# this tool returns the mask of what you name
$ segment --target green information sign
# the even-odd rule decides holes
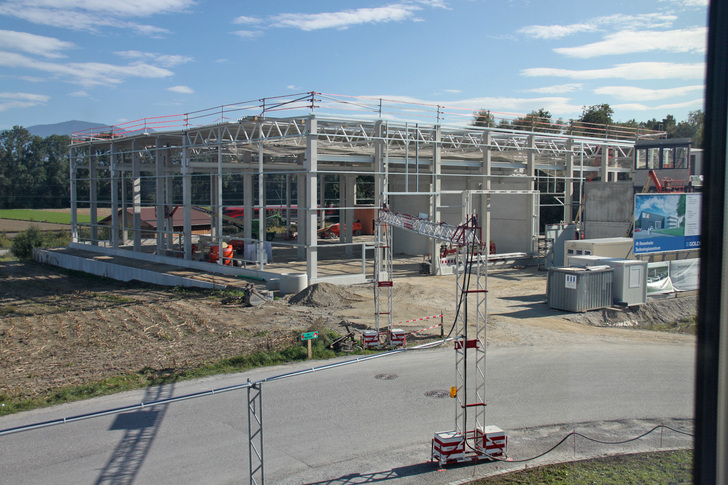
[[[301,336],[301,340],[306,341],[304,340],[309,340],[318,338],[318,332],[308,332],[306,333],[302,333]]]

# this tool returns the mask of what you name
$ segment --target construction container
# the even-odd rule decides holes
[[[646,303],[647,285],[647,272],[648,264],[644,261],[627,259],[611,258],[601,256],[585,255],[567,256],[569,267],[579,267],[608,266],[614,269],[612,291],[613,303],[629,306],[640,305]]]
[[[630,306],[643,304],[646,302],[647,286],[647,269],[648,265],[647,261],[615,259],[605,260],[602,263],[610,266],[614,270],[613,277],[613,299],[615,303]]]
[[[565,260],[565,253],[564,246],[565,242],[575,240],[576,234],[576,224],[568,224],[562,223],[560,224],[551,224],[545,226],[545,237],[548,249],[545,258],[546,264],[546,268],[557,267],[561,267],[567,264]]]
[[[548,305],[552,308],[575,312],[583,312],[612,306],[612,297],[613,269],[607,265],[582,268],[552,268],[548,269],[547,290]]]
[[[565,242],[564,247],[567,258],[572,255],[593,255],[624,259],[636,259],[633,250],[633,242],[632,238],[622,237],[616,238],[605,238],[593,239],[571,240]]]

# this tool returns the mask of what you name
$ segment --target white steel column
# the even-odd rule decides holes
[[[116,151],[116,145],[112,142],[110,149],[110,167],[109,171],[110,175],[111,203],[111,223],[109,229],[110,240],[112,248],[118,249],[119,245],[119,166],[119,160],[118,159],[119,155]]]
[[[173,170],[174,170],[171,158],[170,148],[165,149],[164,163],[165,167],[164,177],[165,195],[165,224],[164,229],[167,236],[166,248],[170,250],[174,248],[174,215],[171,213],[174,211]]]
[[[98,228],[97,205],[98,183],[98,166],[97,153],[89,146],[89,198],[90,220],[90,235],[91,245],[98,246]]]
[[[79,156],[80,150],[71,148],[71,156],[69,160],[70,199],[71,209],[71,241],[75,243],[79,243],[79,235],[77,217],[78,204],[77,199],[78,196],[77,191],[78,187],[77,180],[77,167],[82,163],[79,159],[79,157],[82,161],[83,155]]]
[[[486,191],[491,190],[492,162],[492,154],[490,146],[492,139],[491,133],[489,131],[484,134],[483,143],[483,165],[481,170],[482,176],[481,188]],[[491,238],[490,215],[490,195],[484,194],[480,197],[481,203],[479,210],[480,224],[483,230],[483,243],[489,252]]]
[[[304,162],[306,194],[305,195],[305,214],[306,222],[304,242],[306,246],[307,272],[309,282],[317,277],[317,233],[316,229],[317,199],[317,172],[318,168],[317,121],[314,116],[310,116],[307,121],[307,130],[305,158]]]
[[[299,260],[305,260],[307,252],[306,248],[307,242],[307,222],[308,214],[306,210],[307,204],[307,195],[306,175],[303,173],[297,175],[297,256]]]
[[[252,223],[254,215],[254,202],[253,179],[252,174],[246,172],[243,176],[243,206],[244,212],[243,216],[245,244],[255,244],[252,240]]]
[[[539,228],[538,224],[540,204],[540,192],[536,192],[527,196],[530,200],[529,219],[530,223],[529,236],[531,243],[530,252],[536,252],[538,249],[538,244]],[[537,189],[536,182],[536,150],[535,135],[530,135],[528,139],[528,143],[527,174],[530,180],[529,190],[534,191]]]
[[[431,192],[429,213],[431,222],[443,222],[441,219],[441,212],[439,208],[440,201],[441,183],[441,128],[439,125],[435,127],[435,135],[433,151]],[[439,241],[433,239],[430,241],[431,247],[432,262],[431,267],[431,274],[435,275],[440,274]]]
[[[141,166],[140,154],[138,150],[138,143],[135,138],[132,142],[132,169],[133,189],[132,193],[133,217],[133,231],[134,251],[141,251],[141,173],[140,164]]]
[[[183,213],[184,259],[188,260],[192,259],[191,223],[192,188],[191,190],[192,181],[189,141],[188,134],[184,136],[182,155],[182,165],[181,169],[183,185]]]
[[[563,220],[565,223],[569,223],[573,221],[573,201],[572,201],[574,193],[574,162],[573,139],[568,139],[566,143],[565,166],[564,191],[564,213]]]
[[[162,143],[159,135],[156,139],[156,146],[154,158],[155,162],[155,202],[157,229],[156,233],[157,247],[157,254],[165,254],[165,244],[166,240],[165,233],[166,226],[165,209],[165,200],[164,193],[165,189],[164,176],[164,169],[165,155],[162,151]]]
[[[224,259],[223,242],[223,221],[222,216],[223,210],[222,203],[223,183],[222,161],[223,157],[222,152],[222,134],[219,128],[218,139],[219,141],[217,149],[217,171],[214,177],[215,197],[212,201],[212,209],[215,215],[214,220],[216,231],[218,250],[218,259],[217,263],[221,265],[225,263]]]
[[[258,230],[258,250],[257,255],[258,267],[261,271],[265,268],[263,263],[265,254],[266,222],[266,214],[264,162],[264,156],[262,135],[262,128],[260,132],[261,138],[258,143]]]
[[[600,148],[601,156],[600,163],[601,161],[600,168],[601,182],[609,182],[609,157],[610,147],[607,145],[602,145]]]

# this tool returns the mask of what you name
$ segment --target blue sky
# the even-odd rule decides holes
[[[541,107],[564,119],[579,117],[583,106],[607,103],[613,107],[615,121],[661,119],[668,113],[683,121],[691,110],[703,109],[707,0],[596,1],[584,0],[359,0],[353,1],[149,0],[0,0],[0,129],[77,120],[114,124],[141,118],[180,113],[253,99],[313,91],[346,95],[382,97],[507,113],[526,113]]]

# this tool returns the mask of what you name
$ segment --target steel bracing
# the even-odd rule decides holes
[[[391,226],[380,219],[375,223],[374,276],[375,325],[375,330],[379,333],[381,330],[382,316],[387,324],[387,338],[390,339],[393,322],[393,267],[392,244],[392,233]],[[381,303],[384,296],[386,303],[383,309]]]
[[[262,383],[252,383],[247,388],[248,431],[249,459],[249,476],[251,485],[264,485],[263,433],[262,402]]]

